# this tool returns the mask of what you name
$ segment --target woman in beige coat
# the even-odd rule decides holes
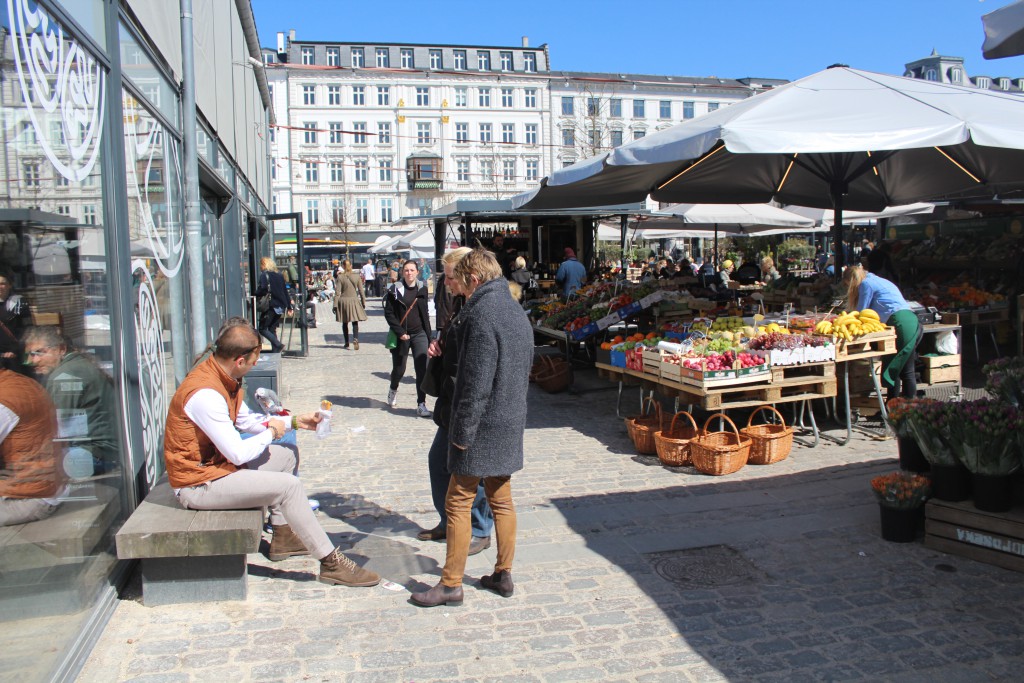
[[[351,261],[345,260],[335,282],[334,308],[337,321],[343,324],[344,344],[342,348],[349,349],[349,335],[348,324],[352,323],[352,349],[359,350],[358,331],[358,323],[367,320],[365,312],[365,301],[361,279],[359,275],[353,271]]]

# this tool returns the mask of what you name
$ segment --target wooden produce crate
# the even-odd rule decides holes
[[[869,358],[896,353],[896,329],[889,327],[885,331],[868,334],[849,341],[844,339],[836,340],[836,362],[842,362],[864,358]]]
[[[938,356],[920,356],[924,364],[922,377],[923,383],[930,385],[945,383],[961,383],[961,356],[957,354]]]
[[[965,320],[963,324],[968,325],[988,324],[1000,322],[1009,321],[1009,307],[1006,305],[991,308],[972,311],[964,316]]]
[[[645,348],[642,354],[643,372],[657,378],[661,377],[661,369],[663,358],[667,353],[659,348]]]
[[[702,390],[726,386],[743,385],[757,383],[769,383],[772,377],[770,368],[767,364],[750,368],[741,368],[713,371],[704,371],[684,367],[680,365],[662,361],[661,366],[661,376],[664,380],[677,384],[690,386]]]
[[[663,383],[676,390],[679,398],[689,404],[698,406],[707,411],[727,410],[737,408],[757,407],[762,405],[822,398],[830,398],[837,395],[836,379],[832,377],[804,377],[792,379],[785,379],[778,383],[758,385],[730,385],[704,390],[694,386],[669,382],[663,378]]]
[[[802,378],[834,378],[836,375],[836,367],[834,362],[821,362],[796,365],[771,366],[771,379],[772,383],[781,383],[787,380]]]
[[[962,502],[947,502],[932,499],[928,502],[925,509],[926,521],[925,546],[940,551],[965,557],[1019,572],[1024,570],[1024,513],[1019,509],[1004,513],[993,513],[975,509],[970,501]]]

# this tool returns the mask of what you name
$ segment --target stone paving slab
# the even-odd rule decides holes
[[[137,587],[129,586],[79,677],[80,681],[649,681],[1017,681],[1024,658],[1024,575],[928,550],[921,545],[882,542],[868,479],[895,466],[895,444],[856,436],[849,446],[796,447],[790,459],[768,467],[748,467],[728,477],[704,477],[690,468],[664,468],[655,458],[636,456],[615,410],[614,390],[549,395],[531,387],[525,470],[512,479],[519,520],[515,595],[508,600],[477,588],[473,579],[492,570],[494,547],[468,560],[465,606],[422,610],[408,604],[409,591],[437,583],[445,545],[416,540],[415,531],[434,524],[425,457],[435,429],[431,421],[415,417],[413,379],[404,379],[394,412],[384,406],[390,362],[381,310],[371,307],[358,352],[341,350],[340,324],[324,319],[310,334],[310,357],[283,360],[285,406],[304,412],[326,397],[336,404],[333,434],[325,440],[301,433],[302,477],[310,495],[321,501],[320,521],[338,545],[403,588],[352,589],[318,584],[310,557],[271,563],[261,554],[249,555],[250,595],[246,601],[146,608],[139,603]],[[724,560],[691,564],[692,554],[708,552]],[[581,371],[581,388],[601,384]],[[745,579],[722,584],[739,567]],[[636,403],[637,390],[630,390],[623,407]],[[671,582],[658,572],[683,572]]]

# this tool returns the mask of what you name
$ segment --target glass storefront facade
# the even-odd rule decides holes
[[[135,13],[105,0],[70,0],[60,3],[8,0],[0,6],[0,368],[0,620],[8,636],[0,657],[0,679],[32,682],[62,677],[73,671],[114,603],[115,591],[129,569],[116,558],[114,534],[163,471],[163,429],[168,401],[198,353],[227,316],[247,313],[253,264],[259,255],[259,216],[266,215],[262,164],[267,163],[266,147],[250,139],[242,164],[237,163],[238,141],[209,121],[200,120],[199,176],[213,180],[201,184],[201,253],[187,254],[184,207],[186,193],[180,77],[134,19],[169,11],[160,2],[132,2]],[[192,257],[202,262],[204,306],[198,313],[190,308],[188,260]],[[230,113],[234,127],[266,125],[266,110],[251,103],[245,114]],[[252,69],[228,69],[229,87],[254,92]],[[226,35],[240,42],[238,15],[228,12]],[[190,331],[198,314],[207,338],[195,339]]]

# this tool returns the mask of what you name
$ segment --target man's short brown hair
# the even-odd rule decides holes
[[[214,354],[218,359],[232,361],[240,357],[248,356],[262,346],[259,335],[250,324],[229,326],[222,329],[215,343]]]

